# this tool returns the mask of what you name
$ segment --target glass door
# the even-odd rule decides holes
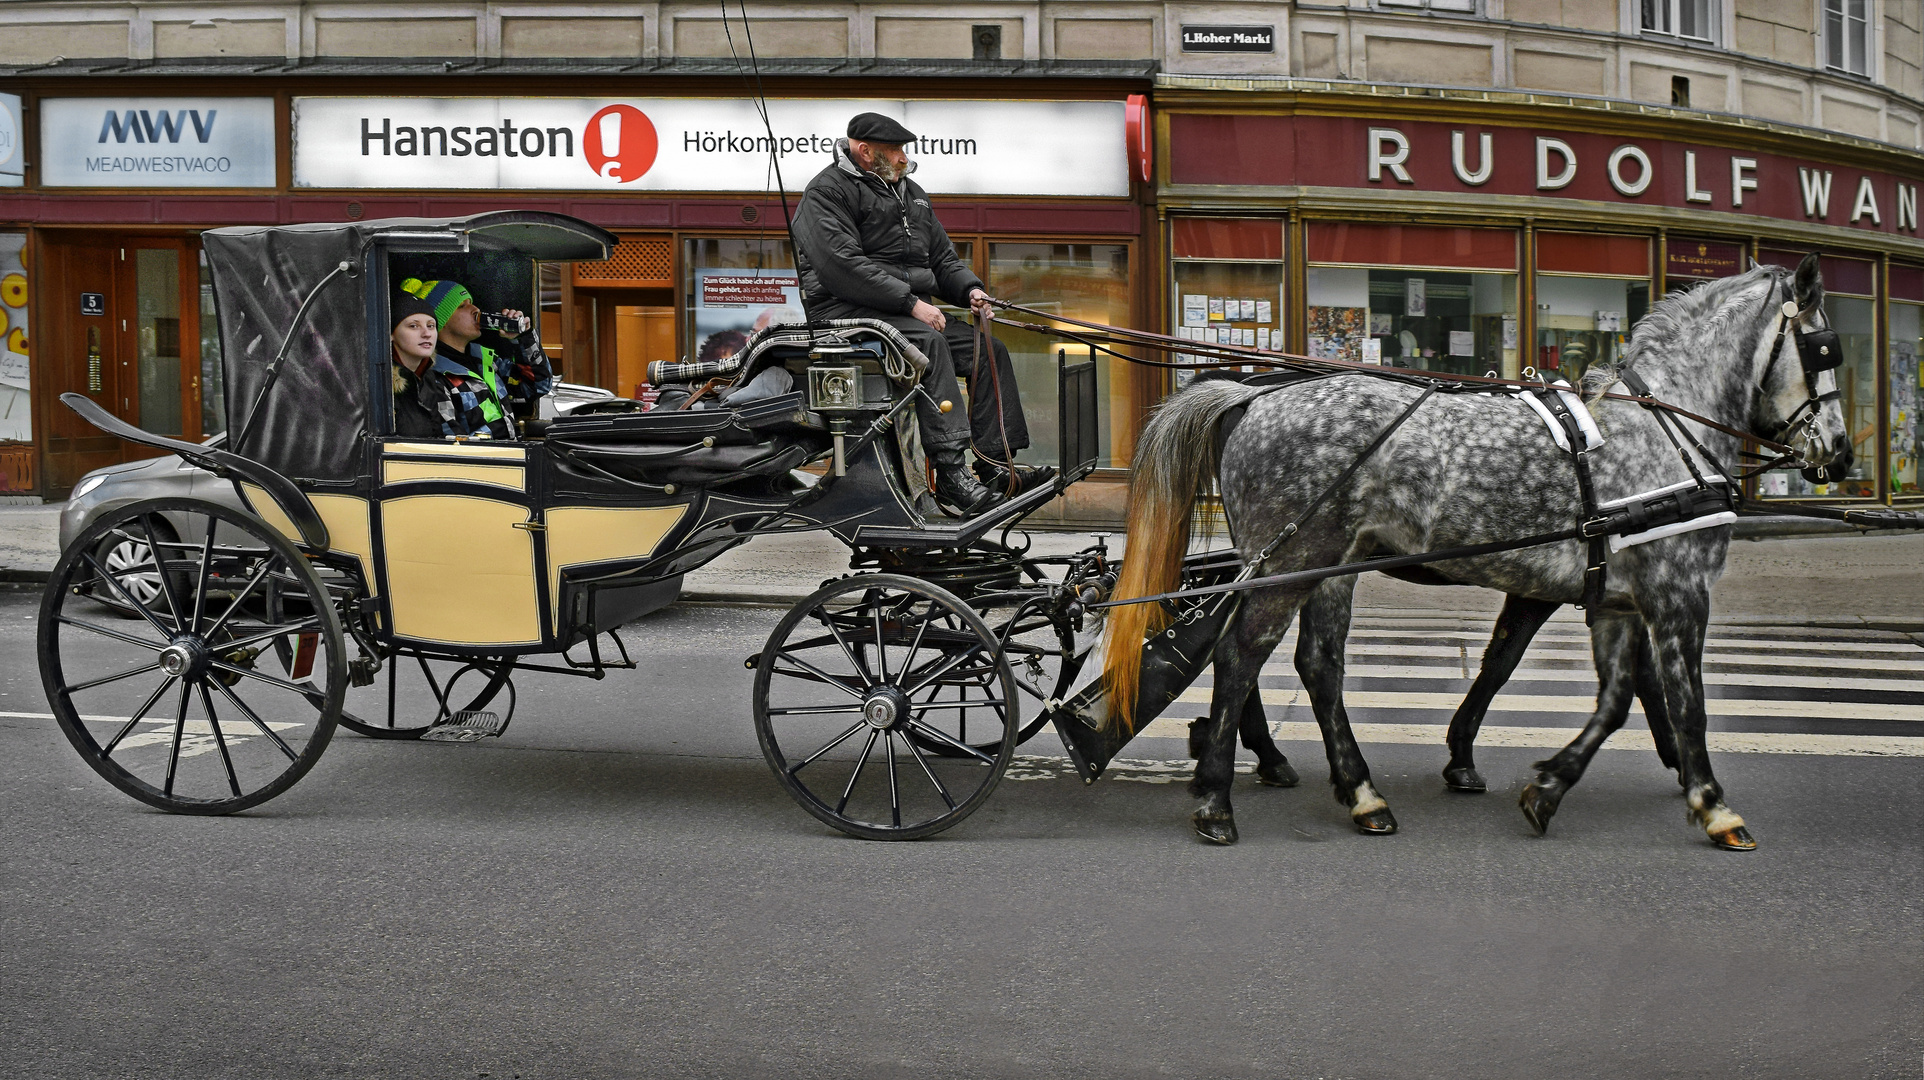
[[[121,250],[119,281],[120,303],[116,305],[122,357],[121,414],[151,433],[194,439],[202,435],[200,328],[202,299],[197,266],[183,241],[137,239]],[[194,281],[194,289],[183,289],[183,278]]]

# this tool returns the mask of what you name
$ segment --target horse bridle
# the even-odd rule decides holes
[[[1801,423],[1804,449],[1808,449],[1817,442],[1816,416],[1826,402],[1841,399],[1841,392],[1835,385],[1828,391],[1818,391],[1818,378],[1823,372],[1835,370],[1841,366],[1843,359],[1840,336],[1829,326],[1805,330],[1802,319],[1815,308],[1815,303],[1800,308],[1793,298],[1782,303],[1780,323],[1768,362],[1759,380],[1757,393],[1767,395],[1770,378],[1787,338],[1794,338],[1807,390],[1807,398],[1771,431],[1772,441],[1784,441]]]

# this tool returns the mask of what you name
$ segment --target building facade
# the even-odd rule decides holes
[[[1858,440],[1858,474],[1822,490],[1784,473],[1756,481],[1770,498],[1919,499],[1918,352],[1924,345],[1924,247],[1917,230],[1924,86],[1924,8],[1862,0],[1351,0],[1347,3],[771,3],[740,9],[669,3],[26,3],[0,9],[0,92],[17,98],[0,138],[0,335],[5,483],[52,496],[125,451],[57,406],[60,392],[83,391],[148,429],[202,437],[221,429],[213,313],[197,237],[205,227],[463,213],[519,205],[573,212],[622,236],[607,263],[543,268],[542,333],[570,379],[636,394],[649,360],[713,352],[795,300],[782,207],[821,166],[846,114],[869,106],[896,113],[922,135],[919,175],[958,246],[996,294],[1079,318],[1281,350],[1448,371],[1569,374],[1614,355],[1651,299],[1682,285],[1818,250],[1847,352],[1843,401]],[[1105,469],[1054,514],[1089,524],[1120,517],[1134,430],[1173,381],[1160,371],[1108,361],[1101,372]],[[1040,459],[1053,455],[1055,341],[1009,330]]]

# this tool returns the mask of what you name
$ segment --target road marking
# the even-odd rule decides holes
[[[1712,732],[1705,733],[1708,749],[1718,752],[1827,756],[1924,757],[1924,737],[1833,735],[1799,733]],[[1579,729],[1571,728],[1484,725],[1478,733],[1477,745],[1537,748],[1562,748],[1575,738]],[[1442,745],[1445,727],[1433,724],[1357,723],[1350,725],[1360,743]],[[1603,745],[1603,749],[1654,752],[1654,742],[1647,728],[1623,729],[1612,735]],[[1322,742],[1318,724],[1305,722],[1271,722],[1272,735],[1280,741]],[[1188,720],[1166,716],[1154,721],[1138,734],[1142,737],[1188,739]]]
[[[1868,652],[1921,654],[1924,648],[1915,643],[1880,641],[1853,642],[1800,639],[1795,640],[1717,636],[1708,637],[1708,648],[1739,646],[1777,651],[1798,650],[1825,652]],[[1479,646],[1487,645],[1493,632],[1424,630],[1370,629],[1352,629],[1349,638],[1407,638],[1452,639]],[[1590,639],[1588,633],[1576,634],[1541,632],[1533,637],[1533,642],[1587,645]],[[1284,640],[1293,640],[1296,635],[1292,630]]]
[[[1704,663],[1755,667],[1857,669],[1884,672],[1916,672],[1924,675],[1924,659],[1883,658],[1873,657],[1766,655],[1705,651]],[[1348,655],[1407,657],[1428,657],[1480,661],[1480,654],[1468,654],[1455,646],[1366,644],[1352,644],[1346,651]],[[1532,648],[1525,654],[1532,660],[1567,660],[1589,663],[1594,659],[1589,649],[1573,650]],[[1274,655],[1290,656],[1294,649],[1285,650],[1286,642],[1279,645]]]
[[[1924,679],[1877,679],[1827,676],[1780,676],[1742,672],[1706,672],[1702,679],[1708,685],[1780,688],[1790,684],[1802,689],[1838,689],[1908,693],[1924,693]],[[1454,665],[1393,665],[1351,664],[1344,669],[1350,679],[1406,679],[1467,681],[1475,675],[1465,676]],[[1596,675],[1591,668],[1552,668],[1523,665],[1516,670],[1509,681],[1548,681],[1596,684]],[[1297,674],[1292,665],[1272,663],[1262,669],[1263,675],[1295,678]]]
[[[1849,720],[1924,721],[1924,706],[1883,703],[1847,703],[1811,701],[1708,698],[1705,703],[1708,715],[1746,717],[1788,717]],[[1348,708],[1431,710],[1454,713],[1463,698],[1461,694],[1432,692],[1346,691],[1343,699]],[[1575,696],[1499,694],[1491,703],[1488,711],[1555,712],[1589,715],[1595,711],[1595,698]],[[1270,706],[1310,705],[1303,689],[1262,689],[1262,701]],[[1197,686],[1184,691],[1176,700],[1185,703],[1207,704],[1211,699],[1211,687]],[[1641,706],[1633,705],[1632,710],[1641,715]]]

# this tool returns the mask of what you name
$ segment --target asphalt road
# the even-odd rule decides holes
[[[1490,1077],[1924,1077],[1923,758],[1726,752],[1715,765],[1762,847],[1750,855],[1718,852],[1685,820],[1675,781],[1645,752],[1604,752],[1541,839],[1514,808],[1537,748],[1490,746],[1479,753],[1492,792],[1470,797],[1443,791],[1441,745],[1387,741],[1364,748],[1403,828],[1395,837],[1360,837],[1327,791],[1315,743],[1285,742],[1306,781],[1293,791],[1238,786],[1239,846],[1207,848],[1190,834],[1179,766],[1139,765],[1087,788],[1045,759],[1027,761],[976,816],[937,838],[902,845],[850,841],[803,815],[774,784],[753,743],[744,656],[758,649],[778,610],[684,606],[648,619],[629,640],[644,668],[599,682],[528,675],[508,736],[473,746],[377,742],[342,732],[311,775],[277,801],[230,819],[179,818],[146,810],[88,772],[45,713],[33,658],[34,594],[0,593],[0,714],[0,751],[0,1058],[9,1077]],[[1434,710],[1359,709],[1363,722],[1434,721]],[[1129,751],[1144,761],[1182,756],[1176,739],[1145,739]],[[1545,722],[1526,710],[1492,725]],[[1591,693],[1566,677],[1556,694]]]

